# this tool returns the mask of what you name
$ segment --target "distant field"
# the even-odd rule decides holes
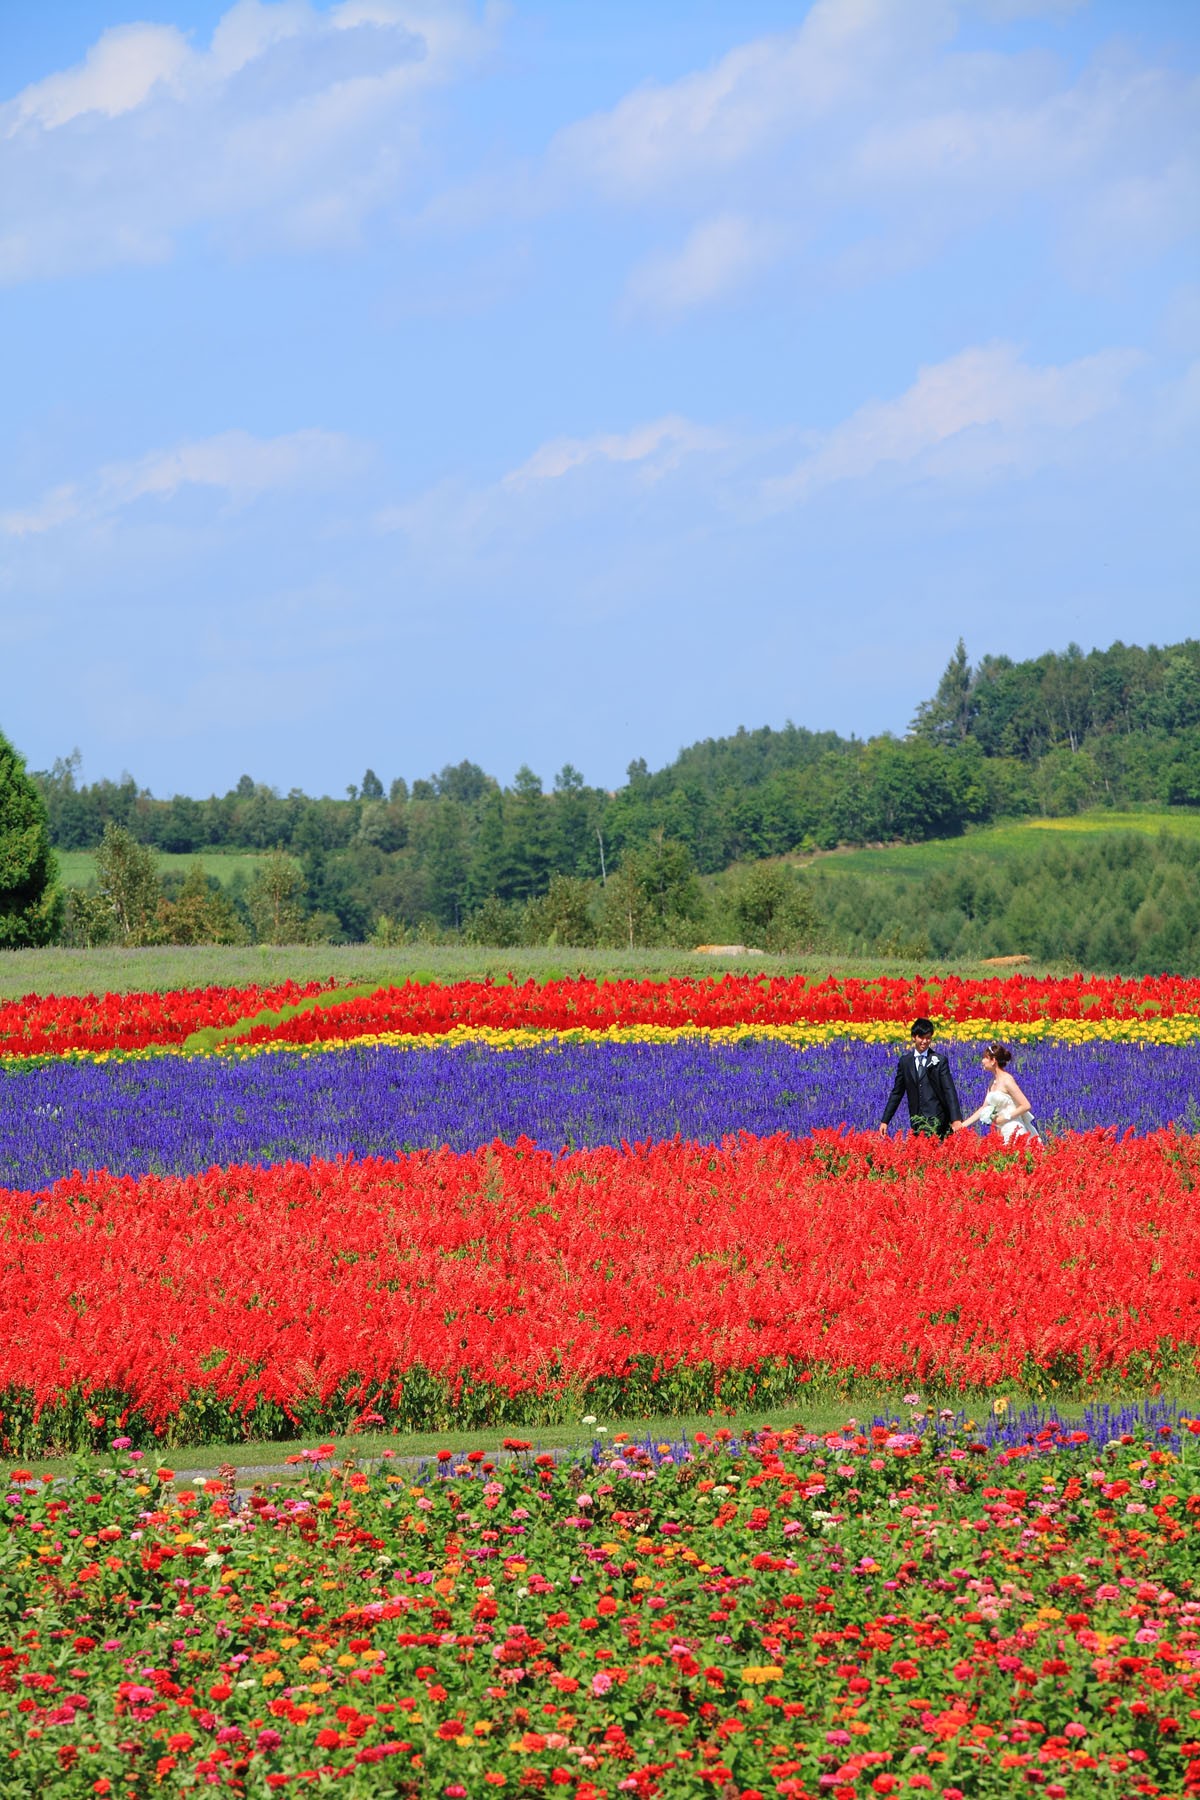
[[[200,860],[207,875],[215,876],[223,886],[228,886],[239,869],[244,872],[248,880],[253,880],[264,859],[261,853],[208,851],[189,855],[158,853],[156,860],[160,875],[176,873],[184,877],[194,861]],[[92,851],[56,851],[62,884],[69,887],[86,887],[95,879],[95,859]]]
[[[917,878],[944,869],[963,855],[988,855],[1000,860],[1027,851],[1048,833],[1063,833],[1073,837],[1096,836],[1128,831],[1150,836],[1163,832],[1200,839],[1200,811],[1189,808],[1134,813],[1098,810],[1058,819],[1039,818],[969,831],[960,837],[883,848],[843,849],[807,857],[792,857],[785,860],[827,875],[893,875]]]
[[[61,949],[0,951],[0,1001],[34,993],[162,991],[211,985],[271,984],[284,980],[332,979],[343,985],[491,978],[496,981],[544,981],[583,974],[599,979],[717,976],[728,969],[744,973],[872,976],[995,975],[998,971],[975,962],[941,962],[937,959],[796,957],[766,956],[721,958],[678,950],[613,951],[549,949],[491,949],[467,946],[407,947],[389,950],[366,946],[343,945],[322,947],[214,946],[78,950]],[[1050,972],[1030,964],[1028,973]]]

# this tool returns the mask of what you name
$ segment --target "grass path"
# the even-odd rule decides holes
[[[398,1434],[382,1432],[314,1436],[289,1440],[252,1440],[191,1446],[165,1445],[144,1450],[148,1466],[160,1461],[175,1470],[178,1483],[229,1465],[253,1479],[307,1480],[304,1464],[288,1463],[303,1450],[331,1444],[339,1460],[350,1456],[365,1462],[391,1460],[410,1465],[435,1458],[440,1449],[459,1455],[477,1449],[489,1456],[500,1454],[505,1437],[530,1443],[536,1451],[584,1451],[597,1442],[611,1444],[621,1433],[635,1441],[671,1442],[728,1429],[738,1436],[749,1429],[774,1429],[798,1425],[814,1431],[834,1430],[852,1420],[863,1422],[878,1418],[904,1423],[911,1413],[901,1391],[865,1387],[845,1399],[825,1392],[801,1399],[790,1407],[622,1417],[531,1426],[517,1425]],[[938,1395],[926,1401],[928,1406],[951,1405],[970,1422],[981,1422],[998,1402],[1015,1413],[1033,1405],[1053,1405],[1064,1418],[1081,1416],[1085,1402],[1001,1389],[950,1400]],[[1148,1391],[1097,1390],[1087,1404],[1131,1404],[1150,1398]],[[21,1458],[34,1475],[65,1473],[72,1464],[69,1457]],[[1200,1389],[1179,1389],[1168,1397],[1186,1413],[1192,1407],[1200,1417]]]

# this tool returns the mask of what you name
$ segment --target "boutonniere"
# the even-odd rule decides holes
[[[931,1068],[937,1065],[939,1058],[935,1055],[931,1054],[928,1058],[928,1066]]]

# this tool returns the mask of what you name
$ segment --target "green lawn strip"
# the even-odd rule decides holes
[[[355,999],[365,998],[381,990],[375,985],[369,984],[334,989],[310,996],[279,1009],[263,1009],[252,1015],[244,1017],[228,1025],[200,1028],[185,1039],[182,1047],[185,1052],[199,1052],[213,1049],[220,1044],[248,1037],[258,1027],[272,1028],[314,1010],[327,1009]]]
[[[634,1441],[668,1442],[727,1429],[737,1435],[751,1428],[777,1430],[790,1426],[820,1432],[839,1428],[852,1418],[861,1424],[878,1417],[905,1425],[912,1414],[899,1390],[864,1387],[842,1399],[827,1394],[798,1400],[794,1406],[773,1409],[731,1408],[724,1412],[597,1418],[595,1426],[579,1421],[533,1426],[499,1426],[399,1434],[376,1432],[317,1435],[291,1440],[253,1440],[186,1446],[164,1444],[144,1451],[147,1468],[162,1463],[176,1471],[179,1480],[231,1466],[258,1480],[308,1480],[307,1466],[286,1461],[306,1449],[332,1444],[338,1460],[348,1457],[371,1463],[384,1458],[409,1463],[435,1458],[440,1449],[459,1455],[475,1450],[499,1456],[506,1436],[531,1445],[534,1452],[589,1450],[594,1442],[610,1445],[621,1432]],[[981,1425],[999,1401],[1015,1413],[1034,1404],[1053,1404],[1064,1420],[1082,1416],[1086,1402],[998,1389],[942,1402],[925,1397],[924,1407],[952,1406],[970,1422]],[[73,1464],[70,1457],[20,1458],[20,1465],[36,1474],[65,1474]],[[1086,1404],[1125,1404],[1150,1397],[1146,1390],[1094,1392]],[[1172,1391],[1170,1397],[1185,1413],[1192,1407],[1200,1417],[1200,1388]]]

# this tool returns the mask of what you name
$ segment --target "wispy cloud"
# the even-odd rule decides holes
[[[147,454],[136,460],[106,465],[85,481],[53,488],[31,508],[0,513],[0,532],[15,538],[38,536],[72,524],[82,523],[113,515],[145,499],[169,500],[188,487],[216,490],[234,503],[245,504],[268,492],[325,487],[349,477],[362,463],[363,449],[344,435],[310,428],[266,439],[236,430]]]
[[[883,77],[891,79],[929,54],[953,29],[953,9],[939,0],[816,0],[796,30],[755,39],[729,52],[709,69],[693,72],[671,83],[646,83],[623,98],[616,106],[566,127],[550,146],[548,160],[555,171],[593,184],[611,197],[638,197],[735,168],[805,128],[870,97]]]
[[[669,415],[617,432],[601,432],[585,437],[562,436],[546,441],[524,461],[489,484],[473,486],[450,480],[377,513],[375,527],[383,533],[400,533],[431,551],[439,560],[468,558],[483,542],[538,536],[568,511],[573,518],[611,506],[614,486],[626,496],[635,490],[668,492],[693,459],[729,450],[732,441],[728,435],[679,415]]]
[[[904,471],[941,479],[964,475],[993,477],[1036,466],[1061,453],[1066,438],[1119,404],[1129,378],[1145,359],[1137,350],[1112,349],[1059,366],[1035,367],[1024,361],[1015,345],[1001,344],[967,349],[941,363],[922,368],[913,384],[895,400],[870,402],[817,440],[810,452],[790,472],[765,483],[767,501],[779,506],[802,502],[833,483],[863,480],[882,471]]]
[[[993,488],[1038,468],[1085,456],[1112,465],[1124,456],[1131,385],[1148,360],[1139,349],[1114,348],[1058,365],[1034,365],[1011,343],[971,347],[918,371],[910,386],[894,398],[869,401],[824,433],[798,423],[784,434],[750,436],[671,415],[617,432],[551,439],[495,482],[481,486],[448,481],[375,515],[377,530],[402,533],[438,563],[466,564],[481,548],[537,540],[567,520],[574,529],[587,517],[625,508],[635,492],[665,519],[707,521],[720,514],[729,529],[757,529],[764,515],[794,509],[837,484],[907,481]],[[1159,423],[1180,411],[1183,390],[1175,384],[1155,401]],[[1108,420],[1107,437],[1099,438],[1094,427]],[[797,441],[807,448],[795,461]]]
[[[585,438],[559,437],[544,444],[530,458],[503,478],[502,487],[509,489],[529,488],[536,483],[558,480],[590,463],[638,464],[643,477],[655,478],[678,466],[684,457],[693,453],[721,448],[725,441],[719,433],[675,414],[635,427],[624,433],[602,433]]]
[[[202,50],[171,25],[127,24],[105,31],[78,66],[50,74],[0,106],[0,283],[168,257],[181,233],[198,225],[252,243],[327,244],[351,240],[371,212],[400,191],[419,153],[419,100],[423,91],[454,76],[479,50],[485,35],[464,0],[350,0],[319,13],[305,0],[236,0]]]
[[[705,69],[633,89],[613,106],[561,129],[548,146],[538,176],[520,191],[540,193],[544,205],[574,205],[587,196],[614,207],[683,214],[687,233],[682,249],[661,248],[630,275],[625,298],[631,310],[676,311],[719,299],[777,261],[788,244],[831,238],[808,279],[859,281],[931,259],[947,241],[1034,199],[1054,220],[1059,250],[1077,280],[1108,280],[1125,259],[1146,259],[1194,233],[1200,212],[1200,82],[1184,68],[1152,65],[1126,47],[1112,47],[1076,71],[1039,51],[967,48],[959,35],[962,15],[980,11],[995,17],[1070,10],[1070,0],[817,0],[794,30],[748,41]],[[770,238],[746,222],[768,216],[774,221]]]
[[[728,296],[776,259],[785,244],[785,235],[768,225],[737,214],[724,214],[703,220],[693,227],[679,250],[658,252],[643,261],[631,274],[626,291],[627,306],[633,311],[672,315]]]

